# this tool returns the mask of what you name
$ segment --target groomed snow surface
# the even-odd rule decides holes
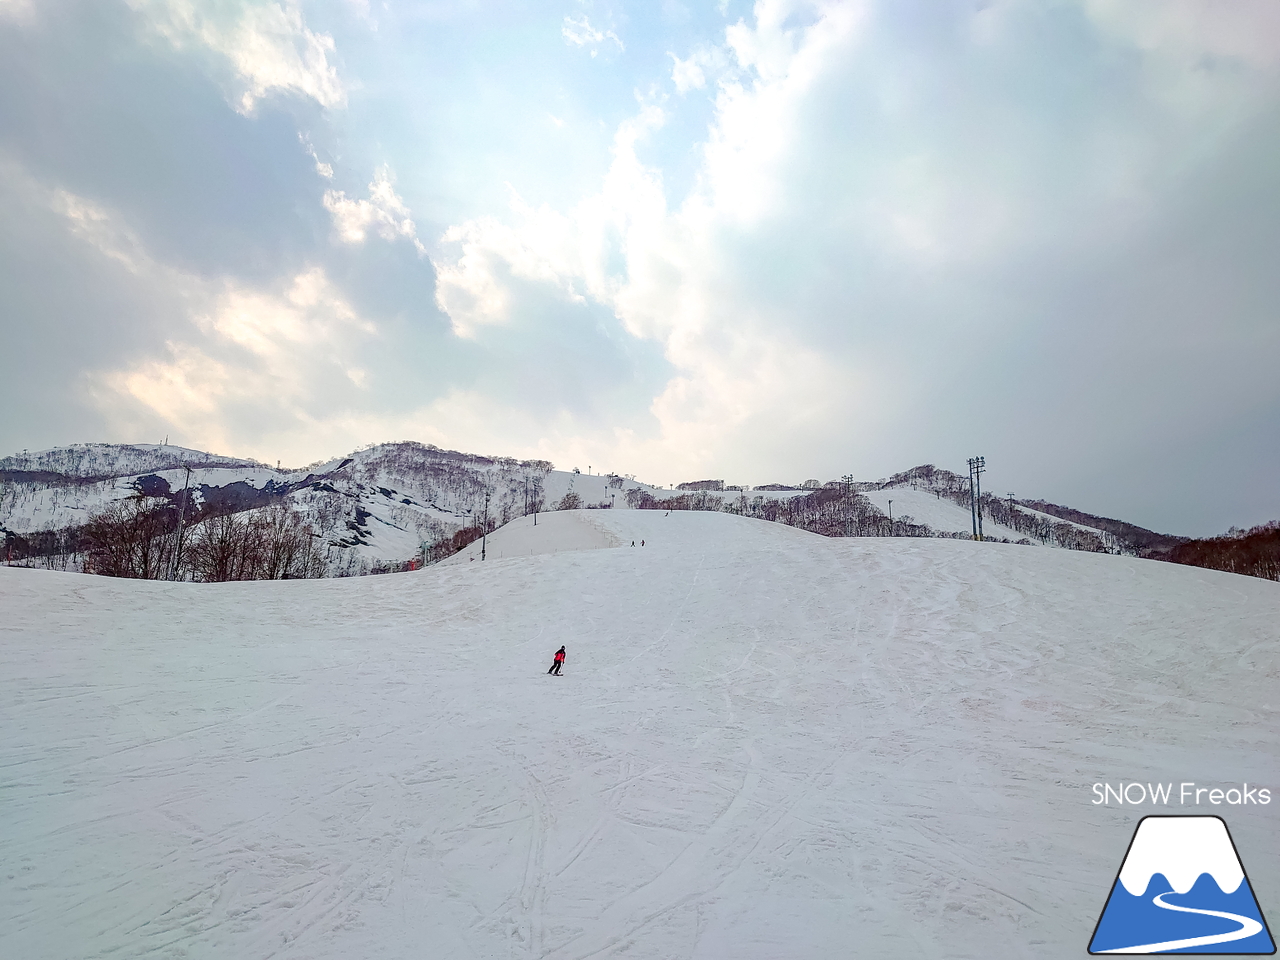
[[[0,956],[25,960],[103,957],[224,958],[1008,958],[1082,956],[1139,816],[1148,813],[1220,813],[1228,822],[1265,915],[1280,916],[1280,808],[1094,806],[1092,783],[1124,781],[1278,785],[1280,587],[1264,580],[1113,556],[953,540],[824,539],[783,526],[707,512],[580,511],[501,531],[487,540],[488,559],[355,580],[195,584],[141,582],[0,568]],[[545,675],[560,644],[569,650],[564,677]]]

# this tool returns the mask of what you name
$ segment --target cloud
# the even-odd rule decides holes
[[[58,187],[49,196],[49,206],[68,221],[72,234],[96,249],[104,256],[119,263],[134,275],[153,270],[154,263],[144,249],[140,240],[134,232],[122,224],[105,207]],[[28,189],[41,190],[40,186],[33,181],[28,181]]]
[[[706,86],[708,70],[719,72],[724,70],[727,65],[727,60],[723,46],[703,46],[694,50],[686,59],[682,60],[673,53],[668,53],[673,62],[672,78],[678,93],[683,95],[694,89],[702,89]]]
[[[1252,109],[1271,84],[1257,84],[1258,74],[1276,76],[1280,69],[1280,5],[1264,0],[1242,0],[1228,4],[1207,3],[1202,0],[1085,0],[1084,10],[1098,29],[1142,58],[1148,96],[1185,115],[1235,114]]]
[[[599,189],[563,213],[514,201],[509,221],[481,217],[449,228],[442,241],[461,245],[461,254],[437,261],[437,302],[461,336],[474,336],[484,326],[511,322],[531,294],[523,281],[543,284],[565,299],[582,298],[608,307],[632,336],[658,341],[675,373],[650,402],[648,426],[617,431],[595,429],[569,446],[594,446],[606,460],[694,471],[722,463],[732,449],[769,443],[764,437],[812,435],[838,408],[864,392],[827,357],[779,324],[783,317],[743,295],[722,255],[725,240],[769,211],[780,157],[788,146],[788,112],[855,29],[859,16],[845,7],[815,9],[805,26],[793,26],[786,4],[761,3],[758,24],[732,28],[729,49],[745,82],[724,85],[718,95],[716,120],[706,145],[699,189],[678,209],[669,210],[661,172],[642,163],[637,150],[667,121],[661,106],[647,102],[615,131],[612,163]],[[699,62],[728,61],[726,54],[706,52]]]
[[[299,0],[260,3],[238,0],[212,8],[199,6],[192,0],[126,0],[154,31],[179,50],[196,44],[222,57],[231,66],[240,84],[237,108],[240,113],[251,114],[260,100],[276,91],[308,97],[323,107],[338,107],[346,105],[346,90],[330,60],[336,51],[332,36],[311,31],[305,23]]]
[[[18,97],[3,149],[64,192],[7,184],[0,279],[17,293],[9,330],[27,356],[57,355],[57,384],[90,367],[120,376],[96,381],[102,407],[156,431],[167,392],[206,430],[223,429],[245,453],[361,441],[414,434],[448,445],[611,465],[658,479],[729,475],[744,482],[800,476],[879,475],[923,459],[953,464],[978,451],[1018,472],[1007,484],[1089,507],[1060,477],[1121,477],[1181,515],[1167,484],[1168,454],[1213,433],[1238,451],[1215,468],[1223,477],[1264,474],[1239,449],[1261,449],[1241,424],[1265,425],[1276,409],[1273,265],[1280,74],[1275,4],[1008,0],[940,5],[921,0],[771,0],[698,10],[682,25],[637,22],[624,59],[600,2],[555,13],[563,33],[516,52],[493,42],[491,18],[465,4],[431,10],[441,30],[370,30],[353,7],[286,0],[133,1],[73,25],[107,38],[99,48],[74,32],[0,30],[3,88]],[[339,105],[347,75],[368,78],[369,109],[354,113],[267,110],[252,124],[213,101],[192,61],[222,78],[229,101],[247,112],[265,96]],[[95,413],[50,385],[39,402],[72,424]],[[605,75],[571,69],[564,46],[619,60]],[[244,57],[287,40],[280,78]],[[409,162],[431,189],[410,192],[390,175]],[[309,38],[332,28],[337,42],[308,61]],[[345,180],[335,144],[372,179]],[[37,118],[71,110],[53,143]],[[429,229],[433,271],[408,252]],[[34,373],[8,391],[11,404],[33,395]],[[158,123],[173,137],[138,137]]]
[[[798,455],[835,461],[853,449],[903,450],[893,424],[916,423],[923,456],[936,457],[961,408],[945,398],[975,394],[962,371],[982,368],[991,345],[1034,353],[1022,339],[1035,323],[1054,329],[1070,320],[1053,291],[1085,281],[1099,251],[1138,238],[1164,193],[1200,150],[1205,119],[1138,76],[1125,84],[1107,76],[1108,99],[1094,100],[1094,73],[1068,89],[1010,93],[1011,76],[1047,76],[1079,55],[1061,31],[1039,46],[1026,46],[1047,14],[1023,3],[949,14],[953,21],[925,35],[897,5],[759,0],[752,18],[728,25],[721,45],[696,47],[686,61],[674,56],[672,79],[680,93],[714,84],[714,114],[702,143],[693,188],[673,204],[660,166],[640,159],[655,155],[654,137],[669,119],[663,104],[648,103],[615,130],[610,169],[595,189],[565,209],[513,200],[509,214],[459,221],[442,238],[457,248],[437,260],[437,303],[463,338],[532,320],[537,287],[566,304],[582,301],[608,309],[631,336],[659,344],[672,373],[650,399],[647,415],[616,429],[560,422],[554,443],[646,471],[751,470]],[[1180,70],[1226,103],[1270,67],[1270,45],[1221,24],[1200,40],[1184,15],[1154,13],[1136,29],[1122,12],[1099,5],[1078,15],[1099,31],[1094,42],[1122,46],[1143,71]],[[1017,392],[1049,407],[1061,384],[1027,383],[1014,366],[1000,378],[1001,405]],[[1235,66],[1202,76],[1206,56],[1227,58],[1254,74],[1244,81]]]
[[[377,326],[358,316],[319,267],[313,267],[265,290],[230,281],[203,285],[202,312],[193,317],[193,331],[166,341],[163,355],[142,359],[122,369],[101,372],[94,377],[93,392],[103,406],[126,429],[143,414],[165,423],[175,434],[206,449],[234,449],[244,445],[249,420],[256,420],[258,430],[281,434],[309,432],[323,419],[321,395],[344,392],[336,376],[358,392],[366,387],[367,371],[352,360],[361,342],[377,334]]]
[[[371,230],[388,241],[403,236],[411,241],[420,254],[425,255],[425,249],[416,235],[416,229],[408,208],[394,190],[394,181],[388,167],[384,166],[376,170],[374,179],[369,185],[369,199],[348,199],[343,191],[329,190],[324,194],[323,204],[330,213],[336,235],[342,242],[355,245],[363,243]]]
[[[1175,58],[1186,64],[1205,66],[1205,57],[1222,57],[1240,61],[1258,69],[1273,70],[1280,67],[1280,7],[1269,0],[1241,0],[1223,5],[1194,0],[1086,0],[1085,9],[1093,21],[1116,36],[1129,41],[1141,50]]]
[[[28,23],[34,20],[35,14],[35,5],[34,0],[0,0],[0,19],[7,18],[17,22],[24,22]]]
[[[329,180],[333,179],[334,173],[332,165],[321,161],[314,147],[306,136],[300,133],[298,134],[299,140],[303,145],[307,153],[314,161],[317,174],[322,177]]]
[[[182,305],[187,317],[170,319],[171,334],[159,355],[139,357],[118,367],[89,373],[89,390],[103,413],[121,432],[133,432],[159,420],[178,437],[207,449],[234,449],[243,443],[251,421],[260,429],[306,431],[325,418],[326,405],[342,397],[359,396],[367,387],[368,371],[358,360],[362,345],[379,336],[376,325],[360,316],[322,268],[315,265],[262,287],[231,278],[207,278],[158,262],[119,215],[100,204],[60,188],[50,192],[47,204],[64,218],[72,235],[149,286],[155,295]]]
[[[589,47],[592,58],[597,56],[599,48],[606,40],[614,44],[619,52],[625,52],[625,46],[618,36],[611,30],[602,31],[592,27],[585,13],[578,19],[566,15],[562,27],[562,36],[567,44],[579,47]]]
[[[440,240],[444,244],[459,244],[462,253],[454,260],[442,258],[434,261],[437,274],[436,303],[450,317],[455,335],[472,339],[482,327],[501,325],[509,320],[512,299],[511,279],[538,281],[557,289],[565,299],[581,301],[572,283],[581,272],[579,254],[572,248],[577,241],[574,222],[548,208],[532,210],[516,197],[512,204],[522,221],[516,228],[489,216],[449,228]]]

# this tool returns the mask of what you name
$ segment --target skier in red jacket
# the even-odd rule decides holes
[[[566,656],[566,651],[563,644],[555,654],[553,664],[548,670],[548,674],[554,674],[559,676]]]

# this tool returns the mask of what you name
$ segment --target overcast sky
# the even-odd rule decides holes
[[[708,477],[750,483],[881,477],[926,461],[964,473],[967,456],[985,454],[991,491],[1053,500],[1169,532],[1200,536],[1280,517],[1280,5],[1272,0],[1034,2],[623,0],[0,0],[0,354],[4,359],[0,454],[84,441],[161,442],[299,465],[377,441],[413,439],[471,452],[551,459],[558,467],[621,471],[658,484]]]

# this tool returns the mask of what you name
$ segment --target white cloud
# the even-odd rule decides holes
[[[728,65],[724,48],[719,46],[701,46],[693,51],[686,59],[682,60],[672,52],[668,54],[673,61],[672,78],[678,93],[684,94],[693,89],[702,89],[706,86],[708,70],[720,74]]]
[[[625,46],[618,36],[611,30],[602,31],[592,27],[585,13],[578,19],[566,15],[562,27],[562,36],[569,45],[581,47],[589,47],[592,57],[596,56],[599,48],[606,40],[614,44],[619,52],[625,51]]]
[[[362,20],[373,30],[377,30],[377,23],[371,12],[369,0],[347,0],[348,5],[357,17]]]
[[[452,227],[441,237],[442,243],[459,245],[461,252],[455,260],[440,259],[434,262],[437,274],[436,304],[450,316],[455,334],[473,338],[481,327],[505,324],[509,318],[512,299],[508,278],[536,281],[550,285],[568,300],[582,301],[573,284],[583,270],[575,221],[545,207],[534,210],[515,197],[512,205],[521,222],[516,228],[488,216]]]
[[[1185,117],[1219,117],[1228,123],[1251,110],[1259,99],[1267,96],[1280,70],[1280,5],[1268,0],[1240,0],[1230,3],[1215,3],[1204,0],[1083,0],[1086,13],[1101,30],[1140,55],[1147,80],[1146,89],[1150,99]],[[1270,77],[1272,83],[1258,83],[1259,75]]]
[[[178,436],[205,449],[243,449],[248,416],[258,427],[313,444],[326,418],[316,412],[324,395],[342,390],[334,378],[341,377],[357,392],[366,388],[367,372],[352,360],[361,342],[377,334],[376,326],[358,316],[320,268],[310,268],[265,291],[233,282],[199,283],[199,295],[193,299],[192,333],[166,341],[164,355],[141,359],[123,369],[102,372],[94,378],[93,391],[107,414],[123,424],[150,417],[163,422]]]
[[[306,136],[299,133],[299,140],[303,145],[308,155],[313,159],[316,171],[318,175],[326,179],[332,180],[334,175],[333,168],[331,164],[321,161],[314,147]]]
[[[168,340],[161,355],[140,358],[122,368],[91,373],[89,387],[106,416],[126,432],[157,419],[188,442],[209,450],[243,448],[246,416],[274,424],[283,435],[323,431],[321,409],[326,399],[344,389],[359,393],[367,388],[368,371],[356,361],[362,345],[378,335],[378,327],[358,314],[320,267],[311,267],[263,288],[232,280],[204,278],[158,262],[116,212],[61,188],[47,192],[47,204],[66,219],[70,233],[148,285],[156,295],[185,306],[189,326]]]
[[[59,187],[49,194],[49,204],[52,209],[66,218],[73,235],[88,243],[105,256],[123,265],[130,273],[137,274],[153,269],[154,265],[138,237],[102,206]],[[29,189],[40,190],[39,185],[29,181]]]
[[[409,209],[394,190],[394,181],[388,167],[384,166],[375,172],[374,180],[369,184],[369,199],[348,199],[343,191],[327,190],[322,201],[331,215],[336,235],[342,242],[355,245],[363,243],[371,230],[389,241],[401,236],[411,241],[420,254],[425,254],[425,249],[416,235],[416,228]]]
[[[208,332],[245,350],[275,367],[300,347],[310,348],[338,343],[346,333],[374,334],[374,325],[360,319],[329,282],[323,270],[317,267],[295,275],[280,292],[266,292],[228,283],[208,314],[198,318],[197,323]]]
[[[650,428],[627,429],[563,423],[552,444],[559,451],[592,449],[597,457],[643,469],[691,472],[723,463],[730,450],[759,445],[761,435],[811,436],[835,411],[863,393],[864,385],[786,329],[786,319],[769,305],[753,304],[736,283],[720,247],[727,235],[769,212],[779,161],[788,148],[789,115],[823,66],[853,35],[859,16],[846,6],[818,8],[805,27],[794,27],[787,4],[765,3],[756,6],[762,16],[755,27],[733,27],[730,48],[749,84],[724,84],[718,96],[716,121],[707,144],[699,189],[677,210],[668,209],[662,175],[639,160],[637,147],[666,120],[662,108],[649,103],[615,132],[612,164],[599,189],[564,213],[514,202],[510,219],[479,218],[450,228],[442,240],[462,246],[459,256],[437,262],[437,301],[461,336],[475,336],[483,326],[507,322],[521,307],[522,289],[515,279],[547,284],[564,297],[583,297],[608,307],[633,335],[658,341],[676,373],[650,403]],[[676,65],[727,62],[727,56],[706,51]],[[687,66],[683,83],[697,86]]]
[[[1085,8],[1094,21],[1116,35],[1127,39],[1143,50],[1178,58],[1187,64],[1202,64],[1206,56],[1232,58],[1258,69],[1273,70],[1280,67],[1280,6],[1270,0],[1235,0],[1227,5],[1204,0],[1085,0]]]
[[[0,0],[0,19],[7,18],[19,22],[31,22],[35,15],[35,5],[34,0]]]
[[[153,30],[180,50],[192,44],[202,46],[224,58],[234,70],[241,87],[236,108],[245,115],[253,111],[258,101],[276,90],[308,97],[325,107],[338,107],[346,104],[346,91],[330,58],[336,53],[331,35],[313,32],[306,25],[299,0],[254,3],[249,0],[237,0],[214,9],[199,5],[193,0],[127,0]]]

